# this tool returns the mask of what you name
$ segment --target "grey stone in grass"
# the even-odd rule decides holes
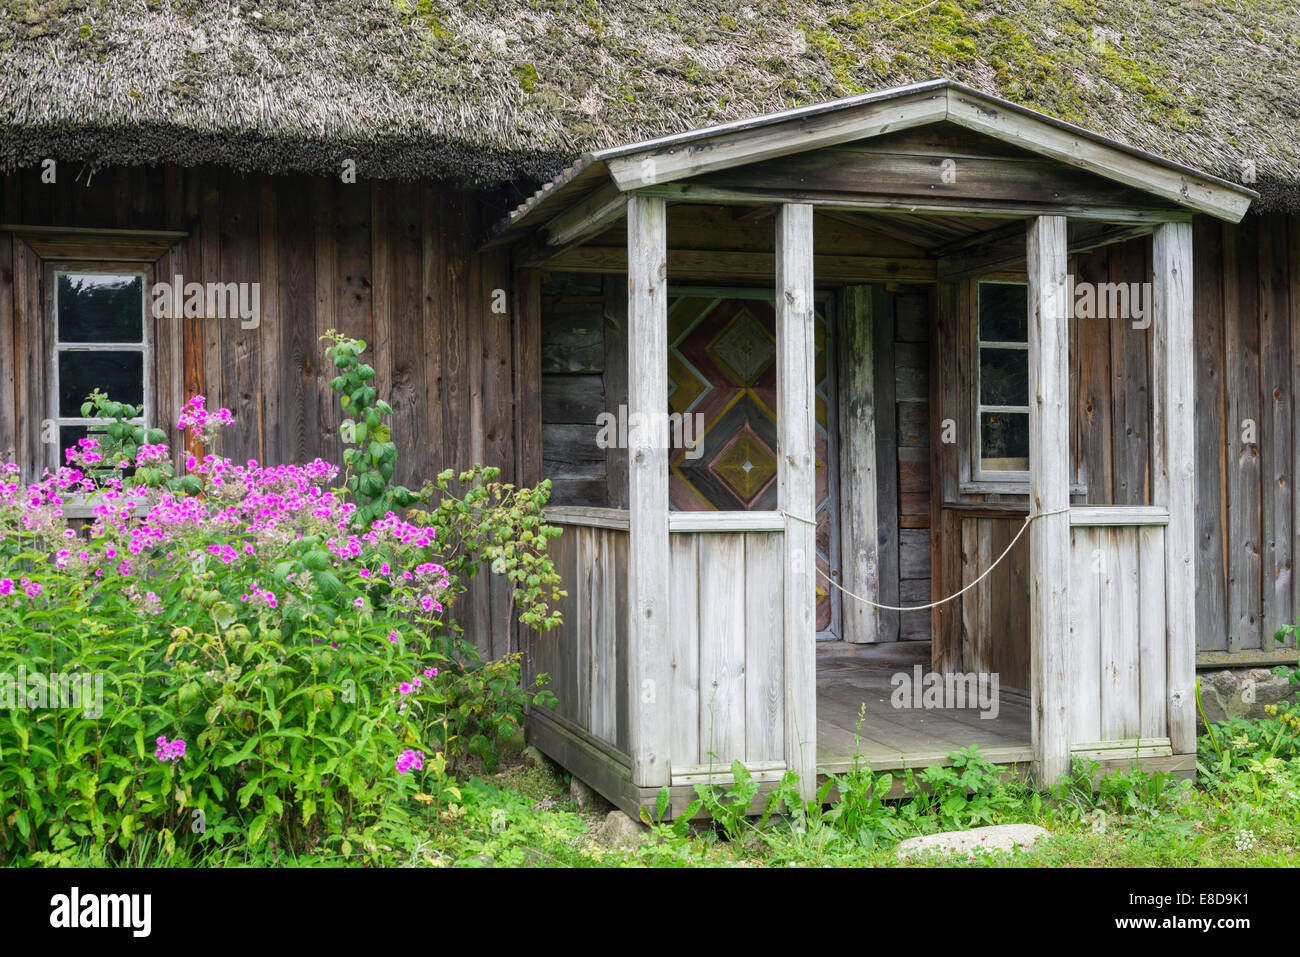
[[[1227,669],[1214,673],[1201,675],[1201,698],[1206,718],[1212,723],[1219,723],[1229,718],[1259,718],[1266,716],[1265,707],[1285,701],[1294,702],[1297,688],[1289,682],[1288,677],[1275,675],[1272,668],[1251,668],[1247,669]],[[1204,722],[1198,712],[1197,719],[1199,730],[1204,731]]]
[[[570,797],[575,807],[581,811],[596,811],[604,813],[611,805],[596,790],[575,776],[571,776],[570,783]]]
[[[964,853],[972,856],[977,852],[1000,851],[1010,852],[1015,848],[1030,848],[1041,838],[1050,833],[1040,826],[1028,824],[1004,824],[914,837],[901,842],[896,849],[896,854],[901,857],[921,853]]]
[[[635,850],[649,834],[649,829],[644,825],[633,820],[621,810],[613,810],[606,817],[596,834],[596,840],[603,844],[629,850]]]
[[[538,749],[534,746],[528,745],[521,751],[520,756],[521,760],[527,765],[538,768],[547,768],[551,766],[550,760]]]

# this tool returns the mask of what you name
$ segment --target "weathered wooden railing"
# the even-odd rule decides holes
[[[1071,508],[1070,591],[1071,614],[1070,729],[1071,752],[1097,754],[1108,751],[1141,749],[1142,756],[1170,753],[1168,718],[1166,590],[1166,531],[1170,513],[1163,507],[1096,506]]]
[[[550,549],[568,596],[560,603],[562,625],[546,633],[527,632],[526,664],[530,678],[542,672],[551,675],[550,689],[560,702],[555,710],[534,709],[532,719],[580,730],[607,759],[626,765],[629,736],[629,687],[627,625],[628,514],[625,510],[602,508],[556,508],[547,510],[548,521],[563,528],[563,534],[551,542]]]
[[[733,760],[741,760],[756,777],[778,776],[785,767],[785,720],[784,607],[785,519],[780,512],[710,513],[675,512],[670,515],[670,568],[669,629],[672,685],[671,776],[673,785],[689,783],[700,775],[726,775]]]
[[[786,518],[779,512],[721,513],[670,513],[669,629],[670,687],[665,700],[670,711],[671,785],[689,785],[709,775],[717,783],[727,782],[732,761],[738,759],[760,780],[778,777],[785,767],[784,536]],[[548,673],[560,706],[554,712],[534,711],[535,718],[587,736],[593,749],[605,751],[601,760],[626,763],[629,683],[626,568],[629,518],[625,509],[558,507],[547,510],[548,521],[565,531],[550,547],[568,594],[560,606],[564,623],[557,630],[529,637],[529,674]]]

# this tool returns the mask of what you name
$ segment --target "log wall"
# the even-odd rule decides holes
[[[379,388],[394,408],[393,434],[399,450],[395,481],[416,487],[445,467],[464,469],[477,462],[501,467],[506,482],[516,476],[516,424],[510,267],[506,250],[479,252],[476,245],[499,214],[495,197],[431,184],[346,183],[326,178],[247,176],[226,169],[112,168],[90,173],[63,165],[56,184],[41,184],[39,168],[0,178],[0,223],[23,226],[184,231],[188,234],[163,254],[154,268],[159,280],[182,274],[186,282],[260,282],[261,322],[257,329],[242,329],[238,320],[207,318],[154,320],[156,417],[170,433],[185,397],[203,393],[210,407],[229,407],[237,419],[216,450],[237,460],[254,459],[269,464],[341,459],[341,413],[319,337],[331,328],[366,341]],[[30,347],[47,324],[41,306],[42,260],[35,250],[12,233],[0,232],[0,453],[34,468],[51,463],[56,453],[39,441],[39,419],[30,410],[44,408],[42,351]],[[483,648],[496,655],[510,648],[509,595],[499,583],[484,575],[458,603],[457,617]]]

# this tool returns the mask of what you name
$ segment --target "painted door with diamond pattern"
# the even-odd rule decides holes
[[[682,288],[671,291],[669,306],[669,412],[695,415],[702,428],[691,447],[674,449],[670,458],[670,505],[674,510],[769,511],[777,508],[777,459],[775,314],[771,294],[760,290]],[[829,362],[831,299],[819,296],[816,307],[817,563],[824,575],[838,570],[838,539],[833,402],[833,363]],[[817,628],[824,635],[834,634],[838,627],[838,601],[819,574]]]

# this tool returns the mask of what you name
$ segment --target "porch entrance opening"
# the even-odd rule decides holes
[[[896,642],[885,644],[853,646],[841,643],[819,645],[817,659],[817,759],[819,771],[842,773],[853,768],[856,759],[868,763],[874,772],[950,764],[950,754],[974,745],[993,764],[1027,764],[1033,760],[1029,698],[1027,691],[970,680],[962,691],[974,690],[961,707],[926,707],[925,677],[933,673],[942,688],[946,675],[930,671],[930,642]]]

